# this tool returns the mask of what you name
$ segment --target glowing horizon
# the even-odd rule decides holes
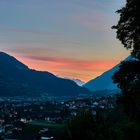
[[[63,77],[77,78],[82,80],[87,81],[98,76],[107,70],[108,70],[124,59],[128,56],[128,52],[124,49],[120,43],[115,37],[115,31],[111,29],[111,26],[117,23],[118,17],[115,13],[117,9],[121,8],[124,3],[124,0],[120,0],[116,1],[112,0],[103,0],[105,1],[97,0],[70,0],[59,0],[49,1],[41,0],[26,0],[22,1],[16,0],[12,1],[6,0],[1,0],[0,3],[0,50],[13,55],[18,59],[31,68],[38,70],[48,71],[56,75]]]
[[[46,71],[51,73],[57,76],[64,78],[70,78],[79,79],[85,82],[86,82],[100,75],[106,71],[112,68],[120,62],[118,59],[118,61],[114,60],[115,61],[105,60],[87,60],[69,59],[62,59],[43,57],[39,58],[35,56],[36,57],[31,56],[27,57],[22,57],[17,54],[13,53],[9,54],[15,57],[15,58],[26,65],[31,69],[33,69],[41,71]]]

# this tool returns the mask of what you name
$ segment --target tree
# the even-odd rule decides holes
[[[70,119],[66,124],[64,128],[64,129],[61,134],[57,140],[112,140],[110,128],[111,128],[110,125],[109,120],[105,119],[99,112],[98,115],[95,117],[94,118],[91,112],[92,111],[86,110],[82,110],[78,115]]]
[[[96,129],[97,127],[94,119],[91,113],[91,112],[83,110],[79,115],[72,118],[66,123],[64,130],[62,134],[59,139],[64,140],[79,140],[77,139],[84,140],[91,140],[95,139],[95,135]]]
[[[117,83],[118,87],[121,89],[122,93],[118,99],[118,102],[123,105],[124,110],[127,114],[130,117],[136,120],[139,120],[140,116],[140,66],[140,61],[135,61],[131,60],[133,61],[123,62],[120,66],[120,67],[119,71],[115,73],[113,77],[114,83]]]
[[[138,0],[126,0],[126,6],[116,12],[120,14],[120,19],[117,25],[112,27],[113,29],[117,29],[117,38],[121,41],[125,48],[130,49],[132,50],[132,54],[139,59],[140,59],[140,1]]]
[[[116,12],[120,14],[120,19],[117,25],[112,27],[115,29],[117,29],[117,37],[122,43],[126,49],[131,49],[132,53],[131,53],[134,58],[130,61],[122,62],[120,66],[120,69],[114,74],[113,79],[114,83],[116,83],[121,90],[122,91],[122,95],[120,96],[118,101],[123,105],[125,111],[130,117],[134,119],[139,120],[140,116],[140,4],[139,0],[126,0],[126,6]]]

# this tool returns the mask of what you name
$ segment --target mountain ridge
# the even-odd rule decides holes
[[[76,83],[72,81],[67,79],[59,78],[49,72],[45,71],[39,71],[28,68],[29,67],[19,61],[14,57],[3,52],[0,52],[0,67],[1,65],[0,72],[0,96],[21,96],[25,95],[30,96],[39,96],[42,94],[44,94],[52,96],[76,96],[79,94],[90,94],[90,91],[87,89],[83,87],[79,87]]]
[[[119,70],[119,65],[120,67],[121,62],[112,68],[104,72],[104,73],[97,77],[89,81],[82,86],[88,89],[92,92],[101,91],[116,91],[114,92],[121,90],[116,86],[118,85],[114,84],[112,78],[113,74]],[[129,56],[124,60],[122,61],[129,61],[131,60],[132,61],[137,59],[133,58],[135,57]]]

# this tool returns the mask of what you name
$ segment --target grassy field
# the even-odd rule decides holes
[[[63,124],[48,123],[47,121],[33,121],[33,122],[25,124],[21,124],[22,130],[23,128],[22,136],[21,136],[23,140],[31,139],[35,139],[33,138],[38,137],[38,133],[41,129],[48,128],[48,131],[45,135],[49,137],[53,136],[54,137],[55,137],[61,133],[61,131],[64,126]]]
[[[44,121],[40,120],[38,121],[33,121],[30,123],[28,124],[32,125],[44,127],[51,128],[61,128],[65,125],[56,123],[51,123],[47,121]]]

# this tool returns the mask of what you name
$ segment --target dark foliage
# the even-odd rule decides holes
[[[130,49],[132,49],[132,54],[138,58],[140,59],[140,1],[138,0],[126,0],[126,6],[116,12],[120,14],[120,19],[117,25],[112,27],[115,29],[117,29],[117,38],[121,41],[125,48]]]
[[[117,38],[121,41],[125,48],[130,49],[132,50],[132,54],[134,58],[134,60],[129,61],[121,63],[120,68],[114,75],[113,78],[114,83],[116,83],[121,90],[122,91],[122,95],[118,98],[118,103],[121,103],[123,106],[125,111],[131,118],[139,120],[140,114],[140,4],[139,0],[127,0],[126,2],[126,6],[116,12],[120,14],[120,19],[117,25],[112,27],[116,29],[117,29]]]
[[[92,114],[88,111],[82,111],[79,115],[73,118],[68,121],[63,132],[59,138],[57,139],[60,140],[78,140],[76,139],[85,140],[96,140],[97,136],[100,132],[101,135],[100,136],[101,139],[103,137],[98,128],[97,125],[95,118],[93,118]],[[102,126],[104,126],[103,124]]]
[[[115,73],[113,77],[114,83],[117,83],[118,87],[121,89],[122,93],[118,99],[118,103],[123,104],[124,110],[129,116],[130,117],[134,119],[139,120],[140,116],[140,61],[130,61],[126,62],[123,62],[120,66],[120,67],[119,71]]]

